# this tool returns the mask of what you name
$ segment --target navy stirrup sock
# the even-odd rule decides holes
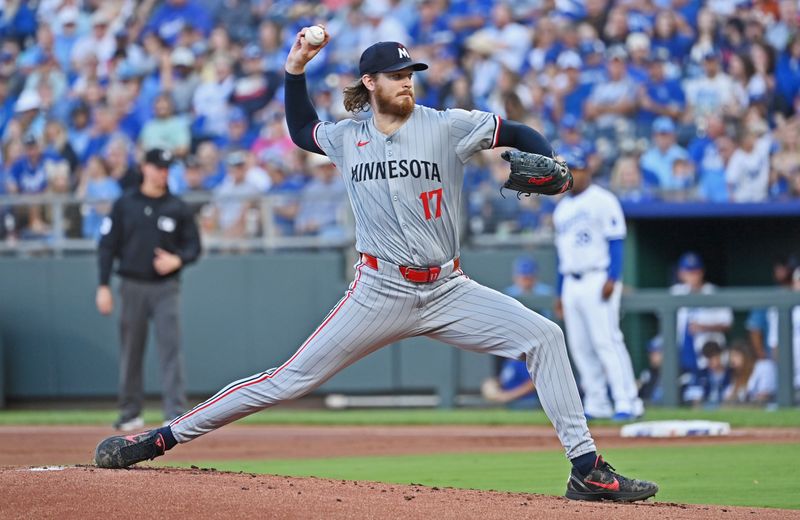
[[[165,426],[157,429],[156,432],[161,434],[165,442],[165,449],[167,450],[171,449],[178,444],[178,443],[173,434],[169,426]]]
[[[597,456],[596,452],[591,452],[579,456],[571,460],[573,465],[578,471],[582,475],[586,475],[591,472],[594,467],[596,462]]]

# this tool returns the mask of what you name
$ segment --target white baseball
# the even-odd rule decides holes
[[[317,46],[323,42],[325,37],[325,33],[322,27],[315,25],[316,26],[311,26],[306,29],[304,36],[307,42],[312,45]]]

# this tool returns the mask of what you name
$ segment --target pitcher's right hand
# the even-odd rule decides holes
[[[285,67],[286,71],[292,74],[302,74],[307,63],[312,59],[329,43],[330,36],[323,26],[325,37],[322,43],[318,45],[312,45],[307,42],[304,36],[307,27],[303,27],[297,34],[293,45],[287,58]]]

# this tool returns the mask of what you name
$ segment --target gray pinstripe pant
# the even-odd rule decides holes
[[[570,459],[595,450],[586,422],[576,384],[569,364],[563,332],[556,324],[525,307],[515,299],[483,286],[457,271],[442,279],[428,284],[411,283],[402,278],[396,266],[381,261],[377,271],[363,264],[357,264],[355,278],[345,295],[293,356],[281,366],[232,383],[206,401],[172,422],[171,428],[177,441],[186,442],[245,416],[288,400],[299,398],[321,385],[338,372],[365,356],[391,343],[410,337],[424,335],[470,351],[489,353],[508,358],[525,359],[543,407]]]

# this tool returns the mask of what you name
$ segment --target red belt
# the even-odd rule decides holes
[[[438,279],[442,270],[442,266],[419,267],[403,266],[398,266],[400,273],[406,280],[417,283],[429,283]],[[373,256],[362,252],[361,257],[363,262],[369,267],[375,270],[378,270],[378,259]],[[459,258],[455,258],[452,263],[453,265],[452,271],[459,269],[460,263]]]

